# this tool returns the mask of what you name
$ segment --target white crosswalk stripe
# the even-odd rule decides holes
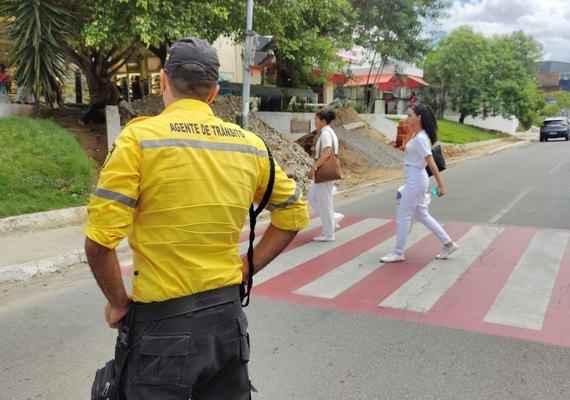
[[[547,232],[537,232],[533,238],[529,246],[516,266],[507,282],[497,297],[492,307],[484,319],[484,321],[505,325],[537,330],[542,328],[544,318],[565,249],[570,237],[569,233]]]

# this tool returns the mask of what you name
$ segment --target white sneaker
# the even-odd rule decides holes
[[[380,258],[380,261],[385,263],[398,262],[404,261],[405,259],[403,254],[399,254],[392,252],[387,255]]]
[[[335,240],[335,236],[333,235],[329,236],[321,235],[320,235],[313,238],[313,241],[318,242],[334,242]]]
[[[340,213],[334,213],[334,217],[335,227],[336,229],[340,228],[340,222],[344,217],[344,215]]]
[[[452,243],[448,246],[443,246],[441,251],[440,254],[436,255],[436,259],[446,259],[453,253],[458,249],[458,245],[454,242],[450,242]]]

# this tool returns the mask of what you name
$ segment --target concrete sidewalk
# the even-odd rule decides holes
[[[82,228],[86,220],[86,212],[85,207],[77,207],[0,219],[0,279],[0,283],[24,281],[36,276],[56,272],[87,261],[83,249],[85,238]],[[130,251],[125,239],[117,248],[118,252],[121,256]]]
[[[0,219],[0,283],[25,281],[35,276],[47,274],[62,270],[78,264],[87,262],[83,248],[85,239],[82,229],[87,217],[85,207],[73,208],[30,214]],[[120,258],[128,258],[131,252],[125,239],[116,249]],[[509,144],[493,151],[492,153],[530,143],[528,140]]]

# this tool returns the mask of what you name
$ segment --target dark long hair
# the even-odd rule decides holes
[[[432,145],[438,140],[437,131],[437,120],[434,111],[428,106],[420,104],[412,106],[412,109],[415,114],[421,116],[421,123],[422,127],[427,133],[429,138]]]
[[[330,122],[336,118],[336,116],[335,111],[322,109],[316,112],[316,116],[321,120],[325,120],[327,122],[327,126]]]

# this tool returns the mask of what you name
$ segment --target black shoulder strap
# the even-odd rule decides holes
[[[249,210],[250,226],[249,245],[247,255],[249,270],[248,282],[242,293],[242,307],[246,307],[249,303],[251,289],[253,285],[254,264],[253,261],[253,245],[255,238],[255,234],[256,218],[263,210],[267,204],[271,195],[273,189],[275,178],[275,165],[274,160],[268,146],[265,144],[267,149],[270,166],[270,174],[268,184],[264,195],[256,210],[252,204]]]

